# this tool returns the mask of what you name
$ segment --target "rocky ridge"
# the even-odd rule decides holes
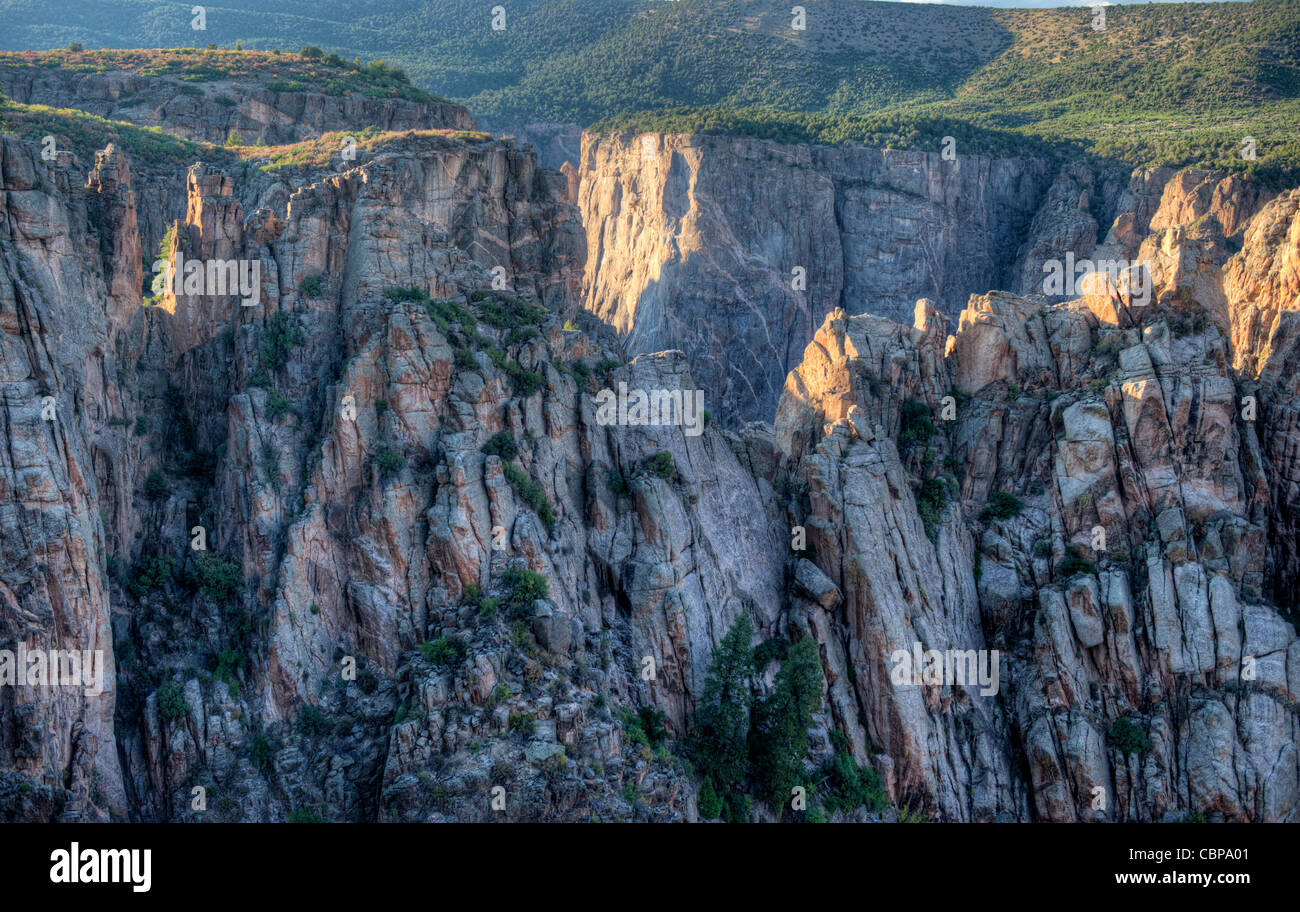
[[[812,732],[811,771],[845,738],[855,760],[877,771],[895,808],[941,820],[1294,820],[1300,803],[1300,650],[1289,614],[1295,589],[1297,253],[1295,198],[1204,172],[1135,173],[1110,220],[1080,215],[1089,177],[979,162],[959,184],[911,202],[932,227],[997,188],[1034,186],[983,228],[1003,252],[953,282],[1001,283],[1054,245],[1014,242],[1011,221],[1142,256],[1153,264],[1154,298],[1145,305],[1110,291],[1054,304],[1003,291],[972,296],[951,322],[940,295],[913,305],[910,322],[848,312],[830,289],[857,282],[865,311],[871,256],[815,274],[812,253],[845,241],[817,212],[896,205],[900,189],[839,188],[850,173],[922,182],[933,163],[915,153],[774,148],[736,140],[752,167],[727,179],[780,191],[768,214],[804,211],[812,308],[780,292],[771,340],[789,361],[766,396],[775,424],[750,423],[700,351],[645,353],[623,364],[616,338],[657,307],[668,321],[687,284],[725,306],[748,254],[765,209],[744,223],[696,190],[716,140],[660,139],[644,160],[588,147],[578,208],[565,180],[510,143],[417,132],[384,139],[351,163],[268,170],[220,159],[169,172],[111,146],[90,163],[6,136],[0,149],[4,450],[0,458],[0,642],[102,649],[111,656],[108,694],[0,688],[0,813],[5,819],[280,820],[698,820],[688,738],[712,654],[736,618],[750,617],[760,642],[816,641],[826,689]],[[257,307],[216,295],[165,295],[145,307],[143,255],[165,238],[169,257],[258,260],[263,278]],[[704,390],[715,416],[702,431],[601,424],[593,394],[623,382],[636,389]],[[1000,687],[896,684],[890,656],[913,648],[1000,651]],[[638,246],[660,274],[608,272],[608,255],[631,235]],[[800,263],[771,236],[763,288]],[[749,683],[769,693],[778,660],[764,662]],[[733,324],[701,312],[688,325],[733,333]]]
[[[315,138],[332,131],[359,131],[368,125],[383,131],[446,129],[473,131],[477,127],[466,108],[449,102],[327,94],[321,90],[282,91],[258,81],[231,76],[195,82],[145,75],[125,69],[84,72],[63,67],[23,65],[9,60],[0,62],[0,92],[19,103],[74,109],[147,127],[158,127],[184,139],[221,144],[234,137],[243,145],[280,145]]]

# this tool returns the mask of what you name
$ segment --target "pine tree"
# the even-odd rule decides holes
[[[820,708],[822,693],[822,673],[818,646],[811,636],[807,635],[792,647],[776,677],[773,693],[756,707],[751,739],[756,773],[774,809],[782,809],[790,799],[791,790],[795,785],[807,784],[804,763],[809,747],[808,730],[812,724],[812,716]]]
[[[698,769],[713,790],[731,805],[742,799],[748,772],[748,741],[751,700],[749,677],[752,671],[752,650],[753,626],[747,615],[742,615],[732,626],[714,653],[699,706],[696,711],[693,740]]]
[[[706,820],[714,820],[721,816],[723,809],[723,805],[714,788],[712,782],[709,778],[705,778],[698,792],[697,803],[700,818]]]

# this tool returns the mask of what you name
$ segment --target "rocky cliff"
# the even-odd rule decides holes
[[[274,82],[221,74],[199,81],[187,81],[181,72],[173,80],[103,65],[89,71],[24,63],[19,54],[0,58],[0,92],[19,103],[74,109],[110,119],[156,127],[186,139],[221,144],[233,137],[243,144],[279,145],[317,137],[327,132],[358,132],[369,126],[385,131],[444,129],[475,130],[474,122],[465,107],[448,102],[368,97],[364,95],[331,95],[305,82],[294,90],[277,89]]]
[[[426,129],[373,136],[350,162],[314,153],[201,150],[182,165],[112,145],[86,160],[11,136],[0,137],[0,648],[101,650],[108,664],[104,690],[0,686],[0,816],[7,820],[698,820],[704,807],[693,739],[720,643],[741,617],[756,630],[744,688],[757,700],[778,693],[795,642],[812,641],[822,681],[797,779],[840,820],[1294,820],[1300,812],[1300,644],[1295,635],[1297,448],[1298,197],[1207,172],[1136,172],[1126,183],[1036,162],[945,161],[918,153],[801,147],[716,138],[586,143],[578,206],[567,179],[509,141]],[[1017,294],[1061,245],[1109,250],[1150,263],[1151,297],[1104,285],[1056,301]],[[703,388],[709,412],[698,425],[609,422],[597,397],[622,386],[670,395]],[[153,251],[169,262],[257,264],[251,304],[218,289],[152,286]],[[990,667],[959,682],[909,677],[907,656],[932,650]],[[743,812],[759,820],[803,815],[761,796]],[[859,774],[883,793],[830,805]]]
[[[772,438],[604,426],[593,419],[593,373],[651,388],[694,388],[681,355],[663,354],[623,368],[599,332],[563,331],[555,314],[576,314],[584,239],[563,178],[509,144],[417,134],[390,137],[344,172],[276,171],[206,161],[168,176],[148,162],[149,186],[135,187],[130,157],[110,146],[91,167],[69,154],[45,163],[37,145],[4,138],[6,338],[6,641],[102,649],[120,673],[101,696],[61,690],[51,699],[4,687],[5,817],[12,819],[199,819],[190,792],[208,788],[215,819],[490,819],[490,787],[508,788],[508,819],[693,816],[693,787],[677,757],[623,744],[616,707],[660,706],[669,732],[681,737],[715,642],[741,611],[774,622],[783,601],[782,540],[757,504],[776,505],[771,485],[754,467],[775,471]],[[185,202],[160,251],[170,259],[257,261],[259,303],[247,308],[227,294],[142,294],[140,201],[172,194]],[[650,472],[648,459],[671,453],[673,473]],[[516,442],[509,457],[483,448],[503,435]],[[46,393],[58,401],[54,420],[40,419]],[[644,656],[658,663],[654,680],[639,678]]]
[[[585,307],[616,326],[632,353],[672,347],[686,351],[697,377],[729,420],[770,419],[784,382],[826,314],[837,307],[908,322],[916,299],[930,297],[945,314],[956,315],[970,295],[998,287],[1027,292],[1041,290],[1043,261],[1076,249],[1088,254],[1111,220],[1122,185],[1118,175],[1033,159],[999,159],[962,154],[949,161],[938,152],[779,144],[773,141],[715,136],[588,134],[583,137],[579,197],[589,246]]]

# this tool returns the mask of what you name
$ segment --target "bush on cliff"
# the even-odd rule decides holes
[[[986,522],[992,519],[1006,519],[1014,517],[1020,513],[1024,505],[1020,499],[1010,493],[999,491],[991,496],[987,505],[980,515],[980,519]]]
[[[221,602],[227,601],[244,585],[245,581],[239,564],[210,552],[197,552],[190,576],[191,582],[200,590],[216,601]]]

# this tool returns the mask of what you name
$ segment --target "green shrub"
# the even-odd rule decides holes
[[[676,471],[675,464],[671,453],[666,451],[661,451],[648,460],[648,466],[651,472],[661,479],[671,479]]]
[[[154,469],[148,475],[145,483],[144,490],[146,498],[152,501],[164,500],[170,496],[170,485],[164,472],[160,469]]]
[[[769,638],[753,650],[753,666],[755,672],[761,673],[774,661],[779,662],[784,660],[788,654],[789,644],[787,640],[780,638]]]
[[[543,386],[544,379],[540,373],[524,369],[518,362],[508,358],[504,350],[496,346],[487,346],[485,351],[493,365],[499,370],[505,372],[511,383],[512,391],[515,395],[526,397],[533,395]]]
[[[148,431],[148,419],[144,416],[137,416],[133,430],[133,436],[138,437],[145,435]]]
[[[295,824],[317,824],[329,822],[319,812],[313,809],[301,808],[292,810],[288,815],[286,819],[288,823]]]
[[[980,515],[980,519],[986,522],[992,519],[1006,519],[1018,515],[1023,509],[1023,502],[1015,496],[1007,492],[998,491],[992,495],[987,505]]]
[[[311,704],[306,704],[300,714],[297,721],[297,727],[300,732],[309,736],[322,737],[329,734],[333,730],[334,724],[326,713]]]
[[[1204,310],[1199,309],[1189,313],[1183,314],[1172,313],[1166,316],[1167,323],[1173,335],[1179,338],[1204,332],[1210,323]],[[1179,293],[1180,298],[1185,304],[1190,302],[1190,289],[1181,286]]]
[[[467,648],[464,642],[455,637],[449,638],[440,636],[434,640],[424,642],[421,646],[421,652],[424,658],[434,664],[445,666],[456,666],[466,657]]]
[[[705,778],[699,790],[697,797],[697,806],[700,817],[705,820],[716,820],[721,816],[723,809],[723,804],[716,792],[710,779]]]
[[[388,478],[400,472],[406,464],[406,459],[401,453],[387,446],[380,446],[376,454],[375,462],[381,478]]]
[[[508,296],[486,297],[482,302],[482,319],[488,324],[498,328],[508,330],[517,329],[527,326],[540,326],[549,314],[544,307],[530,304],[520,299]]]
[[[243,669],[247,662],[247,657],[236,649],[228,647],[222,650],[218,657],[217,665],[213,675],[215,679],[224,682],[227,686],[232,697],[238,698],[240,691],[240,685],[237,673]]]
[[[196,553],[190,581],[215,601],[226,602],[244,586],[245,582],[240,565],[233,561],[229,561],[217,554],[205,551]]]
[[[642,727],[639,716],[626,709],[620,709],[616,715],[622,729],[623,739],[628,745],[649,747],[649,739]]]
[[[154,589],[162,587],[172,577],[176,563],[171,556],[155,556],[146,560],[134,570],[132,582],[128,585],[128,591],[139,599]]]
[[[161,716],[165,720],[169,721],[181,718],[187,714],[188,708],[185,701],[182,686],[171,680],[164,682],[157,690],[157,702]]]
[[[1152,742],[1146,731],[1132,718],[1126,716],[1118,719],[1111,726],[1109,732],[1112,743],[1115,748],[1125,755],[1145,753],[1153,748]]]
[[[502,430],[492,435],[484,444],[481,449],[484,454],[499,456],[503,461],[508,462],[516,458],[519,454],[519,448],[514,438],[508,431]]]
[[[516,395],[527,398],[536,393],[544,383],[544,378],[540,373],[527,370],[514,362],[510,362],[505,369],[511,382],[513,391]]]
[[[548,530],[553,528],[555,520],[554,509],[541,484],[530,477],[512,462],[504,465],[503,471],[507,480],[520,499],[536,513]]]
[[[1096,573],[1096,565],[1085,557],[1082,549],[1077,545],[1070,545],[1057,568],[1058,576],[1067,577],[1080,573]]]
[[[617,496],[622,496],[628,492],[628,487],[625,479],[620,470],[616,467],[612,467],[607,471],[606,476],[607,484],[610,490]]]
[[[547,598],[549,594],[549,586],[546,577],[517,563],[508,568],[502,576],[502,583],[508,588],[507,605],[513,618],[518,619],[531,607],[534,601]]]
[[[534,732],[535,724],[532,715],[527,713],[513,711],[508,714],[507,727],[511,733],[527,736],[531,736]]]
[[[880,397],[884,389],[884,383],[876,372],[868,369],[862,369],[861,377],[872,396],[876,398]]]
[[[640,706],[638,710],[638,718],[641,728],[648,740],[649,744],[652,748],[658,748],[667,736],[665,728],[665,712],[649,706]]]
[[[269,421],[276,421],[281,417],[293,410],[291,401],[281,393],[278,389],[272,388],[267,395],[266,410],[266,415]]]
[[[510,644],[530,657],[535,658],[541,656],[541,650],[532,634],[528,628],[526,620],[521,618],[512,622],[509,637]]]
[[[934,434],[936,430],[932,420],[930,407],[922,400],[911,398],[904,401],[900,409],[900,428],[899,443],[904,446],[915,443],[926,443]]]
[[[948,502],[948,489],[942,480],[937,478],[928,478],[923,481],[917,499],[918,512],[921,518],[927,535],[933,542],[936,538],[938,525],[942,518],[942,513]]]
[[[304,277],[300,283],[299,289],[300,293],[303,297],[313,298],[319,296],[322,287],[321,274],[312,274]]]
[[[963,392],[954,386],[948,387],[947,394],[953,398],[959,410],[963,408],[970,403],[973,397],[970,393]]]
[[[1114,365],[1118,359],[1118,355],[1125,347],[1122,336],[1114,333],[1098,340],[1092,350],[1093,357],[1108,366]]]
[[[453,324],[457,324],[462,332],[471,336],[475,334],[477,320],[472,312],[461,305],[451,301],[430,299],[426,297],[423,301],[424,307],[435,325],[444,336],[449,334]]]
[[[265,734],[258,732],[251,740],[250,745],[249,758],[254,767],[263,772],[269,771],[271,763],[271,746]]]
[[[477,359],[472,351],[465,348],[456,348],[454,351],[454,363],[457,369],[462,370],[479,370],[479,365]]]
[[[523,326],[511,329],[504,341],[507,346],[523,344],[530,342],[537,338],[540,332],[533,326]]]
[[[295,324],[291,324],[289,316],[285,311],[277,311],[267,322],[261,333],[259,340],[259,349],[263,368],[269,372],[276,372],[285,366],[294,347],[302,342],[302,329]]]
[[[395,714],[392,722],[393,726],[398,726],[411,719],[416,718],[418,714],[415,708],[407,701],[403,701],[399,706]],[[421,777],[426,776],[427,772],[421,771]]]
[[[621,710],[618,715],[625,739],[630,744],[644,746],[650,748],[657,748],[667,736],[664,726],[665,714],[661,711],[649,706],[641,706],[635,714],[627,710]]]
[[[847,749],[840,749],[824,764],[820,772],[821,783],[818,787],[817,793],[827,812],[833,815],[838,809],[848,811],[861,807],[877,814],[889,806],[888,798],[882,778],[869,766],[858,766]]]
[[[498,599],[486,596],[477,584],[471,584],[465,587],[462,596],[462,601],[466,604],[474,605],[478,608],[483,619],[488,620],[495,616],[498,605]]]

